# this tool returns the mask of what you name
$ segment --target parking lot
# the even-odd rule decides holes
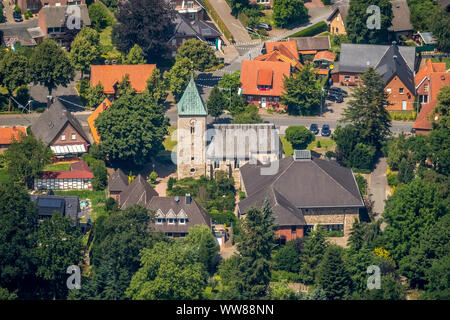
[[[353,91],[355,87],[353,87],[343,86],[337,83],[332,85],[333,87],[337,87],[342,89],[348,92],[348,96],[342,98],[345,100],[341,103],[339,103],[331,101],[325,99],[324,109],[323,111],[322,118],[336,120],[341,118],[343,112],[346,108],[348,104],[348,102],[351,98],[350,96]]]

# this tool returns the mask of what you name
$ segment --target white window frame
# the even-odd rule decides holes
[[[76,135],[77,134],[73,133],[72,132],[71,137],[72,140],[76,140]]]
[[[161,218],[157,218],[156,223],[156,224],[161,225],[163,224],[163,220],[165,219]]]
[[[178,223],[182,225],[185,225],[186,223],[186,219],[182,218],[180,218],[179,220],[178,218]]]
[[[405,88],[401,87],[399,89],[399,94],[404,94],[404,89]]]
[[[66,141],[66,137],[65,134],[62,134],[61,136],[61,140],[64,141]]]
[[[171,218],[168,219],[168,224],[170,225],[174,225],[175,223],[175,219]],[[169,221],[173,220],[172,221],[172,222]]]

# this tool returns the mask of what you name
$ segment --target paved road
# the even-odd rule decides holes
[[[375,202],[372,210],[375,214],[375,220],[379,219],[384,210],[385,205],[385,201],[387,198],[387,177],[386,179],[387,171],[387,165],[386,158],[380,158],[374,170],[371,174],[369,188],[369,195],[371,200]],[[382,223],[381,227],[382,231],[386,225],[385,223]]]

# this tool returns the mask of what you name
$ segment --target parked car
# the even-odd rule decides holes
[[[332,94],[338,94],[342,96],[347,96],[348,94],[348,92],[340,88],[336,87],[330,87],[328,90],[329,93]]]
[[[323,136],[329,136],[331,135],[331,131],[329,126],[328,124],[324,124],[322,127],[321,134]]]
[[[22,14],[19,12],[14,11],[13,13],[13,17],[15,22],[21,22],[23,21]]]
[[[310,131],[316,135],[319,134],[320,131],[317,124],[311,124],[310,129]]]
[[[260,29],[266,30],[267,31],[271,31],[272,29],[271,25],[267,23],[259,23],[257,28]]]
[[[329,94],[326,98],[327,100],[339,103],[342,103],[344,101],[342,96],[337,94]]]

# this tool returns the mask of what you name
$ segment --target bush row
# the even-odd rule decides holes
[[[296,37],[311,37],[321,33],[328,30],[327,22],[321,21],[307,28],[300,31],[289,36],[289,38]]]

